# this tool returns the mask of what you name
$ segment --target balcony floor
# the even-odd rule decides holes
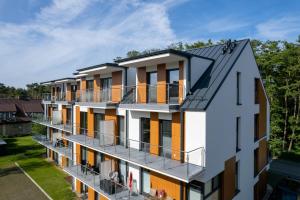
[[[200,166],[193,164],[183,163],[179,161],[151,154],[147,152],[141,151],[135,148],[126,148],[122,145],[118,145],[100,146],[99,139],[93,138],[88,138],[83,135],[71,135],[69,136],[65,136],[65,138],[71,141],[79,143],[82,145],[110,155],[117,158],[143,167],[157,172],[176,179],[186,182],[190,182],[194,177],[198,175],[202,172],[204,168]]]
[[[128,189],[124,187],[124,188],[117,187],[117,192],[114,194],[110,194],[106,193],[103,189],[103,186],[100,187],[100,181],[105,179],[103,178],[105,177],[98,175],[94,175],[89,172],[86,173],[82,172],[80,166],[75,166],[68,167],[64,169],[67,173],[78,179],[82,182],[91,187],[96,191],[101,194],[105,195],[108,199],[126,199],[141,200],[145,199],[145,197],[141,195],[137,195],[135,196],[131,195],[129,199],[129,191]]]
[[[49,149],[54,151],[70,159],[72,159],[72,150],[70,148],[64,147],[55,147],[51,144],[53,143],[41,141],[36,139],[34,139],[35,141]]]

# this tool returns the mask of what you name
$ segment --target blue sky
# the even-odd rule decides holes
[[[24,87],[28,83],[44,81],[69,76],[78,68],[110,61],[117,56],[125,56],[127,51],[135,49],[140,50],[152,48],[163,48],[172,43],[181,41],[188,42],[211,39],[215,41],[222,39],[228,39],[255,38],[263,40],[282,40],[295,41],[300,33],[300,0],[260,0],[244,1],[233,0],[229,1],[213,0],[159,0],[153,1],[131,0],[6,0],[0,0],[0,55],[1,65],[0,82],[17,87]]]

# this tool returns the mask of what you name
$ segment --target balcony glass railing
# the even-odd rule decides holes
[[[32,117],[32,122],[33,122],[47,126],[61,130],[69,132],[72,132],[72,124],[70,120],[67,120],[64,124],[63,121],[61,119],[57,119],[52,117],[39,116],[35,116],[37,117]],[[73,125],[74,127],[74,124]]]
[[[153,85],[143,84],[145,85],[140,84],[140,85],[133,86],[129,86],[125,87],[124,92],[124,103],[136,103],[141,104],[150,103],[155,104],[159,103],[168,104],[180,104],[178,103],[182,101],[182,95],[179,93],[183,94],[183,87],[178,84],[159,84]]]
[[[44,135],[39,134],[35,134],[31,137],[40,144],[58,153],[62,154],[62,155],[71,159],[72,157],[72,147],[65,144],[63,140],[59,139],[55,140],[57,141],[52,141]]]
[[[66,94],[66,92],[57,92],[56,94],[48,93],[46,93],[42,94],[44,102],[45,101],[66,101],[68,100]]]
[[[103,134],[96,131],[92,134],[85,129],[81,129],[79,135],[65,135],[65,138],[71,141],[79,143],[84,146],[96,149],[110,155],[130,161],[136,164],[169,174],[169,175],[178,177],[179,179],[189,180],[189,179],[202,171],[205,165],[205,149],[201,147],[188,151],[182,151],[174,149],[170,147],[158,145],[154,145],[144,142],[132,139],[126,139],[115,136],[111,134]],[[94,137],[90,136],[94,134]]]
[[[110,88],[98,90],[92,89],[87,90],[83,90],[79,91],[79,99],[77,99],[77,101],[82,102],[118,102],[121,100],[122,96],[122,91],[121,87],[112,87]]]
[[[76,162],[72,161],[72,165],[64,168],[65,171],[93,189],[94,190],[103,195],[104,195],[110,199],[145,199],[147,198],[142,195],[137,192],[139,191],[134,191],[127,186],[121,184],[118,177],[114,173],[110,173],[115,177],[109,177],[109,175],[105,175],[100,170],[100,173],[94,170],[94,166],[78,164],[73,164]]]

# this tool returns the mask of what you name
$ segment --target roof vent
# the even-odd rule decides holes
[[[233,51],[236,46],[236,40],[233,41],[233,43],[230,39],[226,41],[222,49],[222,54],[226,54],[224,53],[229,52],[229,54],[233,52]]]

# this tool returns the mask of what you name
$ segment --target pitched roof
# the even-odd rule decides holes
[[[16,106],[14,103],[8,103],[4,102],[6,103],[0,103],[0,112],[15,112],[17,111]]]
[[[113,67],[123,67],[118,65],[119,64],[113,63],[104,63],[102,64],[96,65],[82,68],[75,70],[78,72],[84,71],[97,68],[106,66]]]
[[[182,104],[180,108],[187,110],[205,110],[208,106],[216,94],[237,60],[244,49],[249,40],[241,40],[235,42],[236,46],[231,53],[227,52],[222,54],[224,44],[215,45],[207,47],[187,50],[188,53],[209,58],[213,59],[214,61],[211,66],[206,69],[206,70],[190,90],[191,92],[186,98]]]

